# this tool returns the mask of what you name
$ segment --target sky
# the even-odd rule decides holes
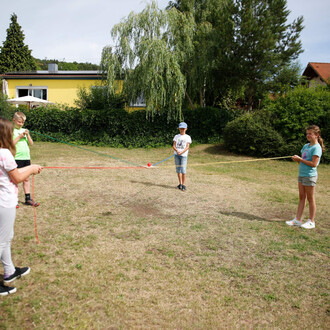
[[[70,62],[87,62],[95,64],[100,64],[102,48],[112,43],[110,32],[113,26],[129,15],[130,11],[141,12],[149,1],[143,0],[31,0],[0,0],[0,46],[5,40],[7,35],[6,31],[10,23],[10,18],[13,13],[17,14],[19,24],[25,35],[25,43],[32,51],[33,57],[41,59],[55,59]],[[291,12],[288,19],[289,24],[300,15],[304,17],[304,29],[301,34],[301,39],[304,52],[299,56],[298,60],[304,70],[309,62],[330,62],[330,0],[287,0],[287,7]],[[159,7],[163,10],[167,5],[169,0],[157,0]]]

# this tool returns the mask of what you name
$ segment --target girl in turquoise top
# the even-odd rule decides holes
[[[315,219],[314,221],[316,210],[315,193],[315,189],[317,178],[317,167],[320,161],[322,154],[325,150],[325,148],[319,127],[315,125],[307,127],[306,136],[309,143],[304,145],[301,151],[302,156],[295,155],[292,157],[293,161],[299,162],[298,186],[299,188],[299,202],[296,217],[292,220],[286,222],[286,224],[292,226],[296,225],[306,229],[310,229],[315,228]],[[301,218],[305,207],[306,199],[307,198],[309,205],[309,217],[308,221],[302,224]]]

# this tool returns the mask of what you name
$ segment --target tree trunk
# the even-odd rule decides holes
[[[194,104],[193,104],[191,99],[186,90],[185,93],[185,94],[187,98],[192,110],[195,110],[195,108]]]
[[[200,106],[202,107],[206,107],[206,102],[205,98],[206,90],[206,79],[204,76],[204,82],[203,87],[200,91]]]

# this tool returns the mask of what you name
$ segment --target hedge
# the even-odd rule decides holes
[[[45,135],[67,142],[82,144],[89,144],[103,146],[105,145],[113,147],[154,147],[172,144],[174,135],[179,133],[177,120],[168,122],[166,113],[157,115],[147,120],[146,112],[142,110],[130,112],[120,109],[105,109],[101,110],[79,109],[75,109],[61,110],[55,107],[40,107],[29,110],[24,110],[26,117],[26,127],[32,131],[41,134],[34,134],[33,137],[35,141],[53,141]],[[200,108],[193,110],[183,110],[183,116],[188,125],[188,132],[192,137],[193,141],[199,143],[218,142],[227,123],[232,118],[228,110],[208,107],[209,108]],[[12,110],[1,111],[1,115],[11,119],[13,114],[17,109],[10,108]]]

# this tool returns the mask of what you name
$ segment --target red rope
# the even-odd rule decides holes
[[[57,166],[43,166],[43,169],[142,169],[146,168],[145,166],[125,167],[79,167]]]
[[[37,244],[39,244],[39,242],[37,230],[37,226],[36,211],[35,203],[34,190],[34,175],[32,175],[32,192],[33,208],[34,213],[35,227],[35,232],[36,236]]]
[[[126,167],[72,167],[62,166],[64,167],[56,166],[44,166],[43,169],[142,169],[147,167],[142,166]],[[37,243],[38,244],[39,244],[39,240],[37,230],[36,208],[35,205],[34,186],[34,175],[32,175],[32,194],[33,206],[34,216],[35,228],[35,232]]]

